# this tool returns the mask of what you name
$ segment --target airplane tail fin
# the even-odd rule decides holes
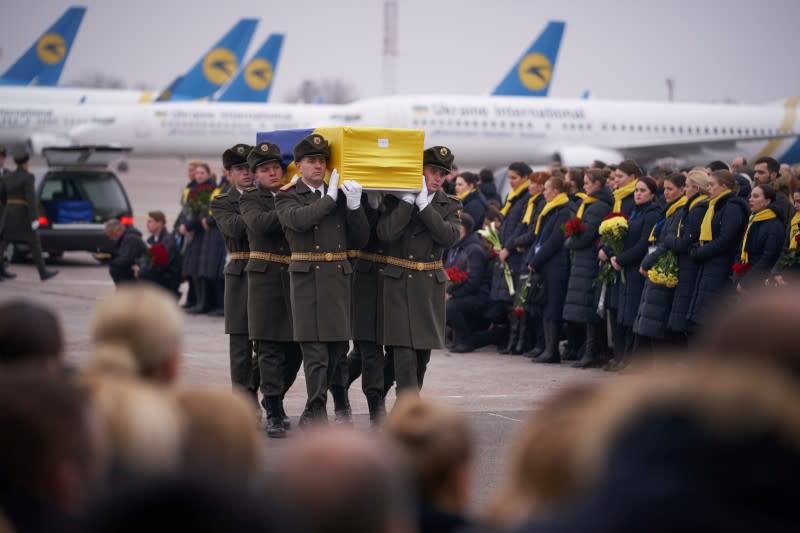
[[[73,42],[86,11],[86,7],[74,6],[67,9],[62,16],[39,37],[36,41],[0,78],[3,85],[28,85],[35,81],[37,85],[46,86],[52,86],[57,84],[71,48]]]
[[[179,75],[162,91],[160,92],[155,100],[157,102],[162,102],[170,100],[173,93],[178,85],[183,79],[184,75]]]
[[[526,52],[521,56],[498,86],[493,90],[492,95],[499,96],[547,96],[551,82],[563,33],[565,28],[565,23],[560,21],[551,21]]]
[[[182,79],[176,81],[170,92],[169,100],[188,100],[205,98],[209,97],[232,78],[237,71],[258,23],[258,19],[242,19],[202,57]]]
[[[284,34],[271,34],[259,50],[237,74],[233,81],[219,94],[216,100],[226,102],[264,102],[268,100],[271,91],[273,78],[277,70],[278,62],[284,38]]]

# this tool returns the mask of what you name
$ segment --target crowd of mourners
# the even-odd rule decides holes
[[[800,331],[796,325],[800,302],[796,289],[757,291],[739,305],[727,308],[703,328],[689,351],[671,352],[657,370],[613,379],[565,385],[549,395],[519,425],[506,450],[505,474],[494,487],[478,474],[479,445],[467,414],[413,393],[399,394],[379,431],[317,425],[298,433],[283,447],[274,448],[259,429],[252,402],[242,390],[181,385],[183,314],[171,294],[156,287],[127,285],[95,305],[89,359],[79,368],[67,367],[59,319],[46,307],[26,301],[5,301],[0,310],[0,532],[279,531],[334,533],[621,531],[794,531],[800,517],[792,489],[800,472]],[[488,497],[476,505],[475,487]]]
[[[737,305],[759,287],[781,287],[799,283],[798,228],[800,224],[800,167],[791,168],[765,156],[754,161],[752,168],[740,157],[730,165],[717,160],[704,167],[676,169],[656,167],[646,172],[631,159],[612,166],[598,160],[590,168],[563,168],[555,164],[547,171],[535,172],[525,163],[512,163],[506,172],[510,191],[500,202],[491,173],[452,173],[446,185],[462,202],[461,239],[447,252],[445,266],[451,281],[448,289],[447,321],[451,329],[450,352],[466,352],[495,344],[501,354],[524,354],[540,364],[574,360],[573,367],[625,368],[634,352],[645,354],[662,345],[682,347],[726,305]]]

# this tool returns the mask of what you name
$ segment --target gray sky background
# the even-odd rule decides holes
[[[703,1],[699,0],[625,0],[605,2],[586,0],[398,0],[396,93],[444,93],[477,95],[490,93],[549,20],[558,19],[568,22],[549,95],[575,99],[585,90],[591,88],[592,98],[666,100],[666,77],[675,79],[677,101],[718,101],[728,98],[745,103],[762,103],[800,94],[800,70],[796,54],[800,49],[800,0]],[[242,16],[261,19],[248,52],[253,53],[271,31],[287,34],[271,99],[281,102],[304,79],[340,78],[353,86],[357,97],[378,96],[382,91],[383,4],[382,0],[222,1],[84,0],[88,9],[61,78],[63,84],[91,72],[101,72],[133,86],[143,84],[157,90],[185,71]],[[3,0],[0,21],[0,72],[5,71],[72,2],[53,0]]]

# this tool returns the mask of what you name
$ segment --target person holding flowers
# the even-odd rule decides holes
[[[538,217],[534,226],[534,243],[527,257],[527,263],[531,273],[541,276],[545,296],[541,311],[545,341],[545,350],[531,361],[545,363],[560,363],[558,348],[561,320],[569,272],[569,261],[568,252],[564,245],[565,236],[561,228],[572,218],[573,213],[570,207],[566,184],[562,178],[551,177],[545,184],[543,194],[547,202]]]
[[[528,190],[529,180],[532,170],[528,165],[522,162],[514,162],[509,165],[508,172],[508,179],[511,189],[501,210],[504,220],[498,231],[498,235],[501,247],[497,252],[497,259],[493,273],[492,284],[490,296],[495,301],[505,301],[510,312],[517,288],[517,282],[525,255],[519,253],[511,243],[525,228],[522,221],[527,208],[530,195]],[[510,343],[505,350],[500,350],[499,353],[509,353],[517,346]],[[515,322],[514,315],[510,315],[510,320],[513,329]],[[518,338],[518,324],[516,337]]]
[[[686,195],[688,199],[687,203],[681,208],[682,214],[677,214],[681,219],[676,235],[667,234],[662,239],[664,245],[676,254],[678,265],[678,283],[673,292],[673,299],[666,329],[673,333],[672,340],[677,344],[687,345],[688,328],[687,313],[697,280],[699,265],[690,255],[690,250],[694,244],[698,242],[701,224],[709,204],[707,191],[710,179],[708,172],[703,167],[696,167],[688,173],[686,183]]]
[[[650,233],[661,216],[661,210],[655,201],[658,189],[656,181],[650,177],[642,177],[636,183],[634,195],[635,206],[631,211],[628,221],[628,229],[621,252],[610,257],[609,261],[614,270],[622,273],[623,283],[618,284],[619,297],[617,315],[617,334],[621,334],[621,338],[615,340],[615,347],[620,345],[620,351],[615,351],[616,369],[625,365],[627,355],[632,352],[634,343],[633,325],[640,303],[645,280],[639,273],[639,267],[647,252]]]
[[[663,182],[663,192],[667,207],[664,217],[658,221],[651,231],[648,239],[649,252],[641,263],[640,274],[646,277],[645,285],[634,324],[635,342],[637,349],[651,347],[655,338],[660,342],[669,338],[667,325],[673,301],[674,291],[678,283],[678,262],[676,252],[666,244],[667,239],[678,235],[683,218],[687,213],[688,199],[685,194],[686,177],[682,174],[669,174]]]
[[[570,272],[562,317],[566,321],[574,322],[586,328],[586,338],[582,356],[573,366],[577,368],[585,368],[596,366],[599,360],[598,352],[601,335],[601,327],[600,318],[596,312],[599,288],[595,281],[598,274],[597,245],[599,227],[603,219],[611,210],[614,200],[611,190],[606,185],[607,174],[601,169],[589,169],[584,176],[584,196],[580,198],[575,217],[569,221],[565,227],[566,246],[571,254]]]
[[[795,212],[788,225],[788,239],[781,257],[777,264],[774,279],[778,286],[782,286],[788,283],[794,284],[800,282],[800,190],[796,190],[792,196]]]
[[[705,322],[710,306],[716,303],[731,287],[731,272],[749,215],[749,210],[744,200],[735,195],[738,185],[732,174],[726,170],[717,170],[712,173],[708,190],[709,196],[709,206],[701,223],[699,241],[690,248],[690,255],[700,264],[696,284],[687,314],[690,333]]]
[[[209,292],[205,279],[201,279],[202,254],[205,231],[202,221],[208,214],[211,197],[215,189],[214,183],[210,168],[207,163],[198,163],[195,169],[194,178],[194,187],[185,189],[186,197],[182,211],[183,219],[179,227],[179,232],[185,239],[182,276],[191,280],[191,284],[194,289],[197,304],[186,311],[193,314],[208,312],[210,303]]]
[[[760,184],[753,188],[749,200],[749,205],[751,213],[739,249],[739,253],[734,270],[742,273],[738,277],[737,290],[741,292],[758,288],[768,282],[773,268],[780,258],[786,236],[785,223],[782,219],[784,209],[777,208],[776,199],[776,192],[770,185]]]

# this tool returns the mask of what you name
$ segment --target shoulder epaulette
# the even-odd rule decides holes
[[[461,201],[457,196],[453,195],[447,194],[447,197],[457,202],[461,203]]]
[[[244,189],[245,192],[251,192],[259,190],[259,188],[255,186],[251,186]]]
[[[214,197],[216,198],[214,199],[220,199],[225,198],[230,194],[227,192],[222,192],[224,193],[220,193]]]

